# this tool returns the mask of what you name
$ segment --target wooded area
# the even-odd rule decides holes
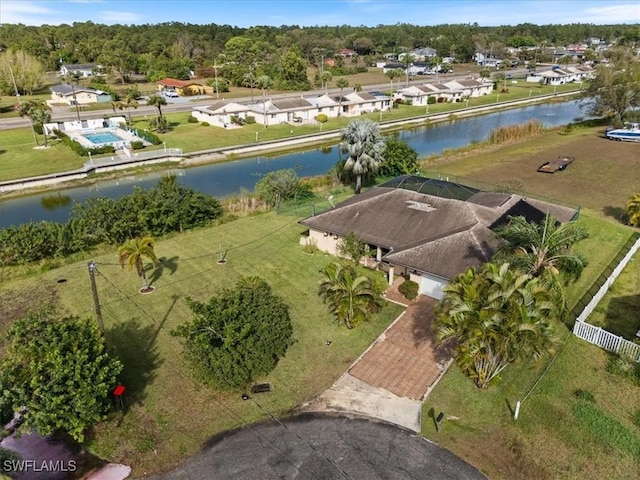
[[[300,27],[296,25],[275,27],[265,26],[242,28],[216,24],[198,25],[174,22],[151,25],[105,25],[85,22],[72,24],[33,26],[5,24],[0,31],[0,52],[21,52],[37,61],[48,71],[58,70],[61,64],[97,63],[116,80],[128,82],[134,74],[150,81],[166,77],[186,80],[191,72],[202,78],[212,78],[217,70],[232,84],[259,87],[259,77],[269,76],[278,89],[308,89],[307,66],[323,67],[327,59],[336,57],[332,70],[333,75],[344,75],[368,65],[385,54],[397,54],[426,46],[435,49],[438,58],[453,57],[460,62],[469,62],[478,51],[500,56],[507,47],[520,48],[521,59],[526,60],[535,53],[525,47],[551,47],[583,42],[592,37],[619,44],[632,44],[640,40],[640,27],[636,25],[599,25],[583,24],[538,26],[533,24],[493,27],[481,27],[476,24],[421,26],[407,24],[385,25],[374,27],[336,26]],[[14,86],[4,66],[0,64],[0,92],[10,94]],[[356,54],[346,59],[334,54],[345,47]]]

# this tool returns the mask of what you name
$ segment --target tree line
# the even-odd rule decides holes
[[[476,51],[500,53],[508,46],[518,48],[545,44],[556,45],[583,42],[592,37],[624,44],[637,44],[640,40],[640,28],[636,25],[592,25],[588,24],[548,25],[521,24],[515,26],[481,27],[476,24],[448,24],[432,26],[421,26],[408,24],[382,25],[375,27],[353,26],[321,26],[300,28],[296,25],[275,27],[259,26],[244,28],[213,24],[197,25],[174,22],[151,25],[104,25],[91,22],[80,22],[72,24],[33,26],[6,24],[0,30],[0,52],[20,52],[21,57],[12,59],[16,68],[13,74],[20,89],[27,88],[44,71],[57,71],[61,64],[88,63],[100,64],[123,84],[133,72],[152,80],[164,77],[187,79],[192,71],[202,77],[213,77],[217,69],[231,84],[251,86],[260,76],[269,76],[280,89],[303,89],[307,87],[306,68],[310,65],[319,67],[330,57],[342,60],[336,53],[343,48],[351,49],[356,55],[344,64],[365,65],[387,53],[400,53],[427,46],[435,49],[438,57],[454,57],[463,63],[471,61]],[[0,90],[6,94],[14,89],[8,62],[0,62]]]

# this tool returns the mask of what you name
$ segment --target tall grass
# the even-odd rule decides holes
[[[501,144],[507,142],[511,142],[543,133],[545,129],[542,123],[537,120],[532,120],[524,124],[501,127],[493,130],[489,138],[489,143],[494,144]]]

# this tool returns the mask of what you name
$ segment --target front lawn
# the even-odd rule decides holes
[[[98,265],[97,284],[108,343],[123,361],[126,409],[98,427],[89,438],[89,450],[103,458],[132,465],[136,475],[167,470],[183,462],[187,456],[196,453],[211,435],[267,418],[269,414],[282,415],[328,388],[392,321],[401,311],[401,307],[389,303],[371,323],[350,331],[335,322],[317,296],[319,270],[331,259],[321,254],[310,255],[303,252],[298,242],[303,228],[297,224],[299,216],[264,214],[244,218],[222,225],[174,236],[157,242],[156,251],[163,267],[147,273],[157,291],[150,295],[139,295],[140,280],[133,271],[122,270],[117,263],[116,251],[91,257]],[[168,333],[191,316],[184,300],[187,296],[203,301],[223,288],[234,284],[242,275],[258,275],[266,279],[289,306],[294,329],[294,342],[273,373],[261,380],[272,382],[272,392],[255,395],[258,403],[241,400],[241,391],[220,393],[194,380],[182,359],[182,345]],[[65,313],[92,314],[93,306],[85,257],[82,261],[35,276],[5,283],[2,287],[3,299],[16,299],[31,295],[39,284]],[[217,265],[220,249],[227,252],[225,265]]]

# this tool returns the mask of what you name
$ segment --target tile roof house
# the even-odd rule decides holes
[[[165,78],[157,81],[157,89],[159,92],[168,91],[173,91],[182,96],[185,95],[190,95],[209,94],[213,93],[213,87],[204,85],[190,80],[186,81],[169,78]]]
[[[404,176],[355,196],[322,213],[305,219],[299,222],[310,230],[301,239],[302,244],[314,244],[321,250],[335,255],[341,239],[351,233],[367,244],[375,254],[375,260],[371,259],[366,264],[374,264],[389,274],[389,283],[398,274],[408,277],[420,285],[420,293],[440,299],[445,285],[453,278],[470,267],[478,267],[489,261],[500,243],[492,228],[506,223],[509,216],[523,215],[530,221],[539,222],[548,212],[561,222],[568,222],[577,216],[577,210],[523,197],[517,194],[485,192],[458,184],[438,180],[409,176]]]

